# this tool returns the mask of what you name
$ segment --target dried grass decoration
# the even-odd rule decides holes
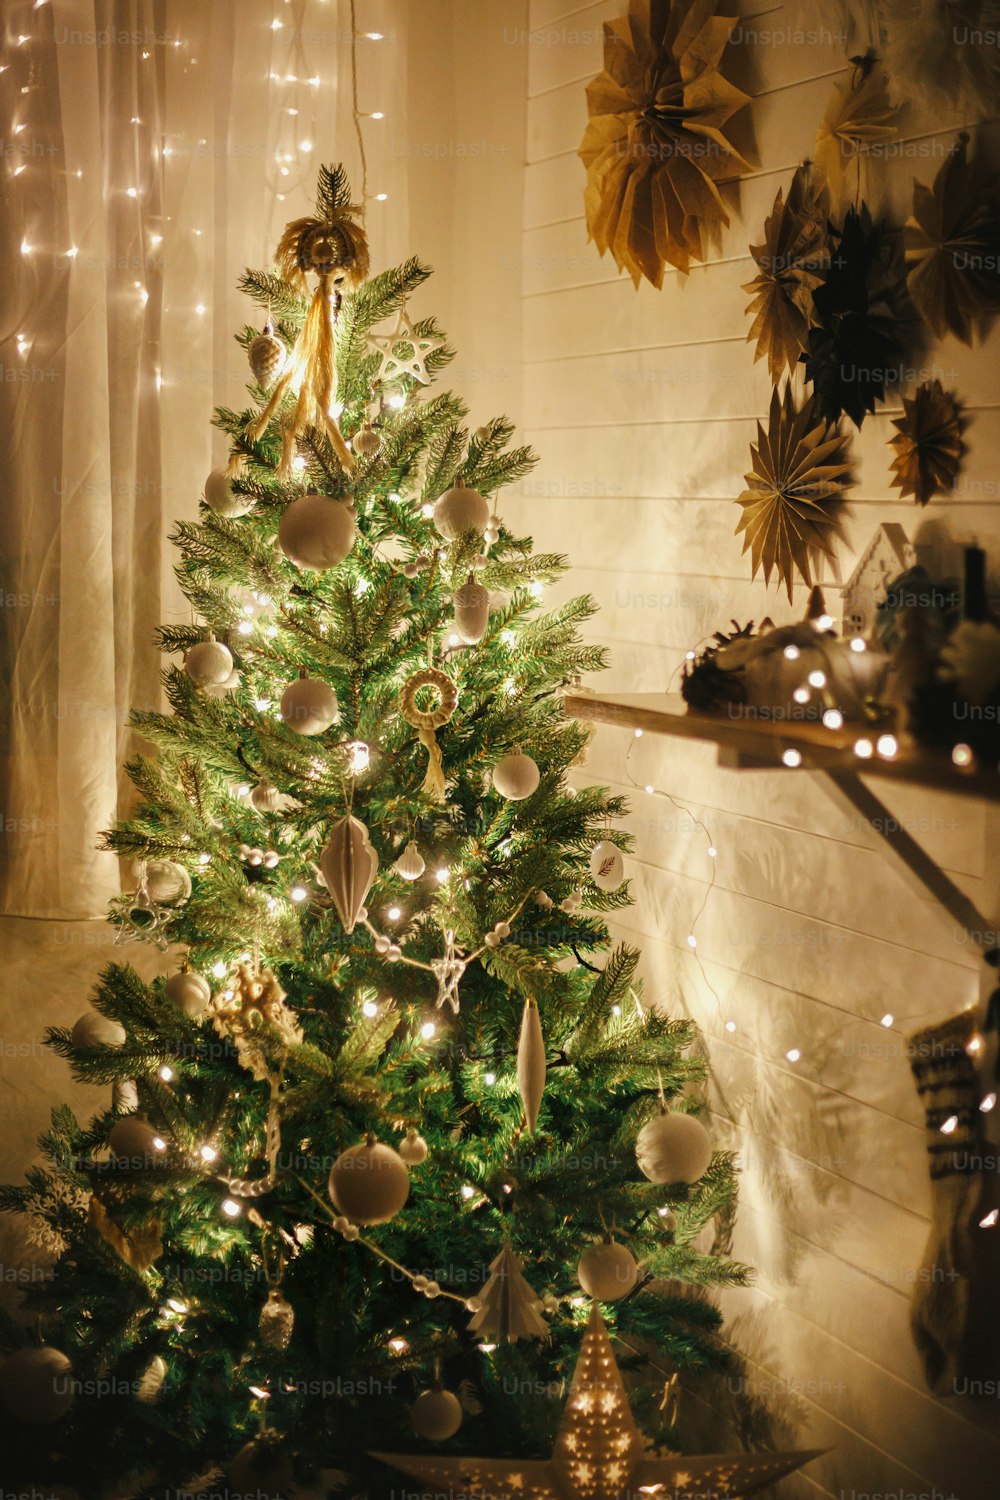
[[[967,160],[968,134],[962,133],[937,175],[932,188],[915,181],[912,214],[903,228],[908,292],[921,317],[938,338],[949,332],[970,346],[976,323],[1000,309],[1000,177]]]
[[[793,370],[806,346],[808,331],[816,321],[812,293],[821,285],[829,263],[828,195],[824,184],[817,185],[809,162],[797,168],[785,199],[779,188],[771,213],[765,222],[763,243],[749,246],[759,270],[753,281],[742,288],[754,296],[746,311],[755,315],[747,342],[756,340],[755,361],[767,357],[772,384],[777,385],[784,372]]]
[[[849,80],[835,88],[818,131],[815,152],[816,167],[829,185],[831,198],[836,207],[844,195],[847,174],[853,163],[859,175],[861,155],[898,136],[897,111],[890,98],[886,73],[879,59],[870,51],[866,55],[849,58],[854,70]]]
[[[913,397],[903,399],[904,416],[892,422],[898,433],[888,440],[897,453],[891,465],[893,473],[892,484],[900,490],[902,496],[911,496],[924,507],[935,494],[946,494],[953,490],[965,449],[961,436],[963,425],[959,406],[953,395],[945,392],[938,379],[919,385]]]
[[[414,673],[404,684],[400,694],[400,712],[405,721],[418,731],[417,738],[428,752],[428,768],[422,788],[423,792],[438,802],[445,799],[445,782],[441,751],[436,740],[435,731],[447,724],[455,712],[458,702],[458,687],[447,674],[434,667],[429,666]],[[431,695],[436,694],[437,701],[430,708],[422,708],[417,697],[425,688],[431,690]]]
[[[341,299],[341,288],[354,288],[366,279],[371,264],[366,232],[353,216],[362,210],[350,202],[350,189],[342,166],[320,168],[317,195],[317,215],[288,222],[275,251],[275,262],[282,277],[304,296],[308,295],[308,274],[317,275],[317,285],[299,337],[264,409],[248,428],[248,437],[256,442],[277,415],[288,392],[298,393],[293,412],[282,418],[282,453],[276,476],[285,483],[291,478],[296,439],[312,427],[326,434],[343,469],[352,471],[354,462],[332,410],[336,392],[335,318]],[[238,472],[243,460],[235,455],[228,472]]]
[[[692,260],[706,259],[705,230],[730,223],[717,184],[745,174],[752,168],[726,137],[727,123],[751,98],[723,77],[719,66],[737,19],[715,16],[716,0],[630,0],[628,15],[604,24],[604,70],[586,88],[590,119],[578,153],[587,168],[585,203],[588,232],[602,255],[610,250],[620,270],[627,270],[637,288],[643,275],[659,289],[667,262],[686,273]]]
[[[748,487],[737,500],[744,510],[736,531],[744,533],[743,553],[750,549],[754,578],[760,568],[768,585],[773,571],[791,599],[795,572],[811,587],[813,559],[819,554],[833,555],[833,545],[846,507],[845,490],[854,483],[844,437],[837,425],[828,423],[810,399],[798,411],[789,387],[782,397],[776,389],[772,395],[767,432],[758,421],[758,440],[751,448],[752,471],[745,476]]]

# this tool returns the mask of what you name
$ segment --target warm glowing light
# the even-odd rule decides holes
[[[864,738],[855,741],[854,752],[857,757],[861,759],[867,759],[872,757],[874,750],[871,740]]]
[[[794,748],[787,748],[782,755],[782,761],[785,766],[791,768],[796,768],[802,765],[802,757],[801,752]]]
[[[376,1001],[369,998],[362,1003],[362,1012],[365,1017],[369,1019],[375,1018],[378,1014],[378,1005]]]
[[[856,653],[860,654],[866,651],[867,647],[865,640],[860,637],[853,637],[850,643],[850,649]]]
[[[692,949],[696,949],[698,945],[696,936],[692,933],[687,936],[687,944]]]
[[[885,1013],[881,1019],[880,1023],[882,1027],[888,1029],[893,1025],[894,1017],[891,1013]]]
[[[801,653],[799,647],[793,644],[789,644],[784,649],[784,657],[788,660],[793,661],[798,659]]]
[[[226,1198],[222,1204],[222,1211],[227,1216],[234,1219],[240,1215],[242,1211],[242,1207],[238,1202],[231,1198]]]
[[[437,1028],[435,1022],[428,1020],[421,1025],[421,1035],[424,1040],[431,1040],[436,1034]]]
[[[838,730],[843,727],[844,719],[842,712],[834,708],[825,711],[822,717],[823,726],[831,730]]]
[[[169,1083],[174,1079],[175,1075],[173,1071],[168,1065],[163,1065],[159,1071],[159,1076],[162,1081]]]
[[[817,669],[810,672],[807,679],[809,684],[813,687],[818,689],[823,688],[826,684],[826,674],[821,670]]]
[[[461,1188],[461,1196],[467,1201],[472,1199],[475,1195],[475,1188],[468,1184],[463,1184]]]
[[[386,914],[389,921],[395,922],[399,921],[402,915],[402,909],[398,906],[393,906],[388,909]]]
[[[948,1135],[954,1132],[958,1125],[959,1121],[957,1115],[951,1115],[944,1122],[940,1128],[941,1133]]]
[[[199,1154],[202,1160],[208,1164],[214,1163],[218,1157],[218,1152],[216,1148],[208,1144],[201,1146]]]
[[[221,960],[213,964],[211,970],[213,976],[220,979],[224,977],[228,971],[228,966]]]
[[[291,899],[299,904],[308,898],[308,893],[307,889],[300,885],[293,886],[289,893]]]
[[[736,1023],[732,1020],[728,1020],[725,1024],[726,1031],[731,1033],[736,1031]]]
[[[954,746],[951,757],[954,765],[959,768],[968,768],[972,763],[974,758],[972,748],[963,742]]]
[[[494,1085],[496,1081],[496,1074],[492,1071],[488,1071],[484,1073],[484,1083],[488,1086]]]
[[[890,734],[886,734],[879,737],[876,743],[876,747],[878,754],[884,758],[889,759],[893,758],[896,754],[898,750],[898,743],[895,737]]]
[[[450,874],[450,870],[446,867],[440,867],[435,873],[435,877],[439,884],[445,884],[449,878]]]
[[[991,1092],[985,1096],[980,1103],[979,1108],[980,1112],[987,1113],[991,1112],[996,1104],[997,1096],[995,1092]]]
[[[801,1057],[801,1051],[797,1048],[791,1048],[786,1053],[786,1059],[791,1063],[797,1063]]]

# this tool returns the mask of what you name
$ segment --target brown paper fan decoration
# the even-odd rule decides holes
[[[968,135],[963,132],[937,174],[932,188],[915,181],[912,213],[903,230],[908,291],[919,314],[938,338],[950,332],[970,346],[975,325],[986,316],[1000,310],[1000,176],[986,172],[967,160]]]
[[[604,24],[604,70],[586,88],[590,119],[578,152],[587,169],[585,204],[588,232],[602,255],[610,250],[620,270],[627,270],[637,288],[643,276],[660,288],[666,263],[686,273],[692,260],[705,259],[707,231],[730,222],[717,185],[752,169],[725,135],[731,118],[751,100],[723,76],[719,66],[737,19],[715,16],[716,0],[630,0],[628,15]]]
[[[897,110],[890,98],[885,70],[877,58],[870,52],[862,57],[851,58],[854,69],[851,79],[835,87],[818,132],[815,155],[817,169],[829,185],[832,200],[836,206],[843,195],[847,170],[851,164],[859,164],[861,154],[879,144],[898,137]]]
[[[786,369],[792,371],[805,347],[809,328],[816,323],[812,292],[821,284],[829,262],[828,195],[824,186],[815,184],[809,162],[797,168],[785,199],[780,188],[765,224],[763,243],[749,247],[759,269],[753,281],[742,288],[754,296],[746,311],[756,314],[747,341],[756,340],[755,362],[766,355],[772,382],[775,386]]]
[[[900,489],[902,496],[912,495],[917,503],[923,506],[936,494],[948,493],[953,489],[965,449],[961,436],[963,425],[959,406],[953,395],[944,391],[940,381],[935,379],[922,384],[911,398],[903,398],[904,415],[892,422],[898,433],[888,441],[897,452],[891,466],[894,476],[891,484]]]
[[[773,571],[791,599],[795,572],[812,587],[812,560],[821,553],[831,556],[846,506],[845,491],[853,482],[845,438],[836,424],[828,424],[817,412],[811,400],[797,410],[789,387],[782,397],[776,389],[772,395],[767,432],[758,421],[758,440],[751,448],[752,471],[745,476],[748,487],[737,500],[744,510],[736,531],[744,533],[743,551],[750,549],[754,578],[760,568],[768,585]]]

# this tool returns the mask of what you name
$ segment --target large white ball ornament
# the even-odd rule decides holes
[[[211,988],[207,981],[201,974],[191,970],[179,972],[169,977],[164,985],[164,994],[172,1002],[190,1019],[196,1021],[203,1019],[207,1013],[211,998]]]
[[[192,646],[186,653],[184,667],[189,678],[198,687],[219,686],[227,682],[234,670],[233,657],[227,646],[209,633],[206,639]]]
[[[131,1115],[118,1119],[109,1133],[108,1141],[109,1147],[119,1166],[147,1168],[162,1160],[166,1152],[166,1144],[155,1128],[143,1116]]]
[[[627,1247],[614,1241],[592,1245],[582,1254],[577,1271],[577,1279],[583,1290],[595,1300],[609,1302],[621,1298],[633,1289],[638,1278],[639,1268],[635,1259]]]
[[[204,484],[204,498],[209,507],[215,514],[227,518],[234,518],[247,514],[253,506],[253,497],[234,492],[229,477],[224,469],[213,469]]]
[[[508,800],[519,801],[531,796],[538,788],[540,781],[540,771],[535,761],[519,749],[502,758],[493,769],[492,776],[493,785],[498,793]]]
[[[79,1018],[72,1028],[71,1039],[74,1047],[82,1049],[101,1045],[109,1047],[121,1047],[126,1039],[126,1030],[118,1022],[105,1016],[96,1010],[90,1009]]]
[[[189,898],[192,892],[192,881],[188,872],[179,862],[168,860],[152,860],[147,863],[146,870],[145,886],[148,897],[152,902],[162,905],[174,905],[181,904]]]
[[[285,689],[280,700],[280,712],[283,722],[296,733],[308,736],[314,736],[324,732],[339,720],[339,704],[334,689],[322,680],[308,677],[302,677],[289,684]]]
[[[590,872],[595,885],[604,892],[611,892],[618,889],[624,879],[624,861],[620,849],[608,840],[602,840],[593,849],[590,860]]]
[[[412,1406],[410,1415],[413,1428],[417,1434],[431,1441],[442,1442],[453,1436],[461,1426],[463,1415],[462,1407],[457,1397],[451,1392],[437,1386],[421,1393]]]
[[[454,540],[471,531],[483,536],[489,521],[489,505],[485,498],[476,490],[460,482],[443,493],[435,504],[433,516],[435,526],[441,536],[449,540]]]
[[[356,533],[354,509],[345,503],[317,493],[308,493],[291,503],[282,515],[278,530],[278,541],[283,553],[293,563],[306,570],[322,571],[342,562],[352,550]]]
[[[71,1375],[71,1362],[65,1354],[49,1345],[18,1350],[7,1357],[0,1369],[0,1405],[7,1415],[20,1422],[40,1426],[48,1425],[57,1421],[66,1414],[72,1405],[74,1397]]]
[[[710,1165],[712,1152],[711,1138],[705,1126],[692,1115],[676,1112],[658,1114],[641,1128],[636,1143],[636,1158],[641,1171],[652,1182],[663,1185],[681,1182],[691,1185],[702,1177]]]
[[[371,1137],[366,1141],[343,1152],[334,1163],[329,1177],[328,1190],[334,1206],[356,1225],[376,1225],[392,1219],[405,1205],[409,1192],[409,1175],[406,1165],[396,1151]]]

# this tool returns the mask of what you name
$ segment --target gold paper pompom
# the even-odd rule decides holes
[[[963,424],[958,403],[951,394],[944,391],[940,381],[936,379],[922,384],[911,398],[903,398],[904,415],[892,422],[898,433],[888,440],[897,453],[891,465],[893,473],[892,483],[905,496],[911,495],[923,507],[935,495],[953,490],[965,448],[961,435]]]

